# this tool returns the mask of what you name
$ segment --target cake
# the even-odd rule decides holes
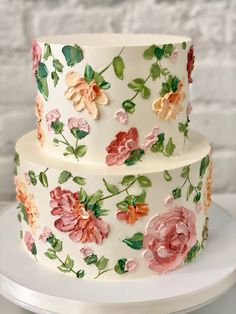
[[[33,63],[32,69],[38,89],[35,106],[37,129],[21,137],[16,144],[16,198],[19,204],[17,217],[20,223],[20,235],[24,249],[33,259],[44,267],[78,278],[102,280],[123,280],[156,276],[173,271],[193,261],[203,249],[208,235],[208,212],[211,202],[211,178],[212,172],[211,149],[205,137],[189,129],[191,106],[189,98],[189,87],[192,82],[192,71],[194,67],[194,49],[190,38],[180,36],[132,34],[80,34],[76,35],[50,36],[34,40],[32,45]]]

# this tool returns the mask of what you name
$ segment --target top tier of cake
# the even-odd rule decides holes
[[[34,41],[32,46],[33,58],[33,72],[35,76],[39,92],[36,98],[36,107],[38,138],[44,150],[55,156],[70,159],[77,159],[80,163],[116,165],[134,165],[138,160],[148,161],[157,159],[161,155],[167,158],[171,156],[180,155],[183,151],[187,140],[190,108],[189,101],[189,85],[192,81],[191,74],[194,62],[193,49],[190,39],[185,37],[162,35],[97,34],[79,34],[77,35],[53,36],[41,38]]]

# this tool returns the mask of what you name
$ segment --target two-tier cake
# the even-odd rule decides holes
[[[53,270],[70,274],[78,278],[121,279],[139,278],[168,272],[194,260],[204,247],[208,234],[208,211],[211,201],[211,183],[212,165],[209,144],[203,136],[189,129],[191,106],[189,100],[189,86],[192,82],[192,72],[194,65],[194,52],[190,38],[162,35],[96,34],[75,35],[45,37],[33,41],[33,70],[38,90],[35,108],[37,119],[37,130],[24,135],[16,144],[17,175],[15,179],[18,203],[18,218],[21,223],[21,236],[26,252],[39,263]]]

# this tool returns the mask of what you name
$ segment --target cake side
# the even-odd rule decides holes
[[[105,35],[87,35],[63,36],[61,41],[56,37],[41,38],[33,43],[33,72],[35,76],[39,92],[36,99],[36,112],[38,120],[38,138],[44,150],[54,155],[71,160],[78,160],[82,163],[117,165],[124,164],[131,165],[145,157],[154,159],[159,155],[166,157],[174,156],[182,153],[187,140],[190,108],[189,103],[189,85],[192,81],[191,74],[194,60],[192,44],[190,38],[152,35],[130,35],[126,38],[123,34]]]
[[[193,260],[204,247],[208,232],[208,221],[207,214],[211,199],[211,178],[212,166],[209,145],[207,153],[205,148],[196,154],[196,158],[189,153],[190,158],[179,167],[174,160],[168,162],[169,169],[132,173],[132,168],[125,168],[122,173],[117,172],[112,174],[89,171],[87,175],[79,170],[76,164],[72,167],[71,162],[56,161],[54,167],[44,159],[44,153],[39,149],[35,148],[33,140],[26,136],[16,145],[17,157],[17,167],[16,186],[19,212],[18,217],[21,222],[21,234],[24,246],[30,255],[40,263],[51,269],[70,274],[79,278],[116,280],[123,279],[134,279],[171,271]],[[29,154],[24,151],[34,151],[34,156]]]

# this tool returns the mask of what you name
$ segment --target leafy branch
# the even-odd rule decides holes
[[[170,137],[166,145],[164,144],[165,140],[165,134],[163,133],[161,133],[157,135],[157,139],[155,143],[152,145],[151,150],[152,152],[157,153],[157,152],[162,153],[165,157],[169,157],[172,156],[176,147],[176,146],[173,142],[172,137]]]
[[[39,180],[39,181],[43,186],[47,188],[48,186],[48,179],[46,173],[49,169],[50,168],[47,168],[43,171],[39,172],[39,174],[34,174],[36,173],[32,170],[29,170],[28,173],[28,175],[30,179],[31,184],[35,186],[37,184],[37,180]]]

